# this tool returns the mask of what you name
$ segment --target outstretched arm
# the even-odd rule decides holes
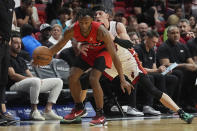
[[[51,51],[53,55],[55,54],[65,46],[69,40],[73,37],[74,33],[73,27],[69,28],[69,29],[65,31],[63,38],[56,44],[51,47],[50,48]]]

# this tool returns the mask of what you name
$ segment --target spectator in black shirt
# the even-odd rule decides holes
[[[0,105],[0,125],[1,125],[8,122],[9,123],[14,121],[14,118],[6,111],[5,100],[5,93],[6,87],[8,80],[8,74],[9,56],[9,45],[11,30],[12,24],[13,12],[15,4],[13,0],[0,0]]]
[[[30,95],[31,108],[30,119],[35,120],[59,120],[63,119],[62,117],[57,115],[52,109],[53,104],[55,104],[63,86],[63,81],[59,78],[51,78],[41,79],[33,76],[26,64],[26,63],[22,57],[18,56],[21,50],[21,38],[17,35],[13,33],[13,35],[11,39],[10,51],[11,57],[10,61],[10,65],[8,69],[9,79],[9,87],[11,91],[21,91],[29,93]],[[42,93],[46,93],[49,92],[49,95],[47,103],[42,116],[40,113],[37,108],[37,105],[39,101],[39,94]]]
[[[178,78],[174,75],[168,75],[170,74],[164,75],[160,74],[166,70],[166,68],[165,66],[161,66],[158,68],[157,69],[156,62],[156,55],[154,49],[155,46],[158,41],[159,35],[156,31],[149,30],[147,33],[147,35],[144,42],[143,42],[139,45],[137,45],[135,49],[138,54],[138,56],[143,66],[146,70],[148,73],[148,75],[151,80],[157,88],[158,88],[163,92],[167,93],[168,95],[172,97],[174,92],[175,87],[177,86]],[[153,97],[149,94],[145,92],[147,97],[145,105],[153,106]],[[158,112],[153,111],[149,113],[154,115],[158,113],[159,114]],[[168,82],[168,86],[167,84]]]
[[[39,22],[38,24],[34,19],[32,15],[33,14],[33,10],[32,6],[33,8],[32,0],[21,0],[21,6],[16,8],[15,11],[17,20],[17,24],[20,28],[21,27],[25,24],[29,24],[32,25],[32,26],[34,30],[34,32],[36,32],[39,26]]]
[[[182,82],[182,91],[181,98],[183,103],[181,104],[191,105],[196,104],[196,88],[193,88],[197,75],[197,66],[194,62],[190,54],[189,50],[185,44],[179,43],[180,35],[180,31],[178,27],[173,25],[168,27],[167,36],[168,34],[168,40],[163,43],[158,49],[157,53],[157,57],[159,61],[160,64],[163,65],[168,66],[175,62],[178,63],[178,66],[173,72],[178,70],[180,73],[180,70],[184,81],[180,81],[180,83]]]

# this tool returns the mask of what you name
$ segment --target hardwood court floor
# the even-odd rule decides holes
[[[197,131],[197,117],[194,119],[192,124],[187,124],[178,118],[172,118],[162,119],[158,118],[150,119],[142,119],[122,120],[108,121],[108,126],[102,127],[93,127],[89,126],[88,122],[86,122],[90,120],[85,121],[84,120],[82,124],[61,124],[57,121],[34,122],[22,122],[19,124],[21,125],[0,127],[0,131]]]

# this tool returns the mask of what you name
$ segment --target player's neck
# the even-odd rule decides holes
[[[111,29],[110,28],[110,24],[108,20],[104,23],[104,24],[107,30]]]
[[[81,35],[86,38],[87,37],[88,37],[91,31],[91,25],[88,30],[89,31],[82,31],[80,30]]]

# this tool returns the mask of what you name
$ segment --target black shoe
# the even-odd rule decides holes
[[[2,113],[1,115],[0,113],[0,118],[6,121],[5,125],[8,125],[6,126],[11,125],[17,124],[15,123],[18,121],[15,120],[13,116],[8,113]]]
[[[5,119],[0,118],[0,126],[5,126],[7,122]]]

